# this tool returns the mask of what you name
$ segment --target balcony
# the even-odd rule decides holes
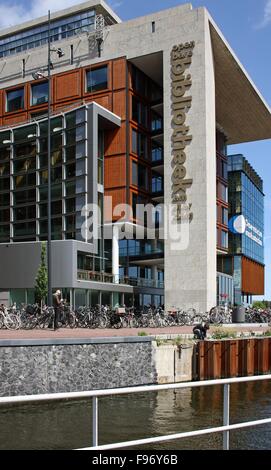
[[[129,281],[130,285],[137,287],[145,287],[163,289],[164,287],[164,281],[150,279],[140,278],[129,278]]]
[[[95,282],[113,284],[117,283],[116,280],[117,282],[116,276],[110,273],[98,272],[86,270],[78,270],[77,273],[77,278],[78,280]],[[126,276],[119,276],[118,279],[118,284],[123,284],[130,285],[129,278]]]
[[[140,246],[133,246],[128,248],[130,249],[124,248],[120,248],[120,249],[119,253],[120,257],[125,257],[129,256],[130,258],[137,257],[145,257],[154,259],[157,258],[163,258],[164,256],[164,249],[160,248],[151,248],[149,245],[144,247]]]
[[[77,279],[81,281],[85,281],[98,282],[103,283],[116,284],[117,278],[112,274],[92,271],[82,270],[78,270],[77,275]],[[141,278],[130,278],[127,276],[119,276],[118,280],[118,284],[127,285],[137,287],[145,287],[163,289],[164,287],[164,281],[156,280]]]
[[[155,171],[160,174],[163,174],[164,172],[164,151],[162,146],[160,146],[153,144],[152,151],[152,166]]]

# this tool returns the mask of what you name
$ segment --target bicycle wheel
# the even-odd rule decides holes
[[[5,317],[4,321],[6,328],[9,329],[15,330],[19,329],[19,324],[18,319],[16,314],[9,314]]]
[[[198,314],[199,315],[195,315],[192,319],[192,323],[195,324],[201,324],[203,321],[202,316]]]
[[[74,328],[77,326],[76,316],[74,312],[70,312],[69,314],[68,321],[68,326],[73,329]]]
[[[4,317],[3,313],[0,313],[0,329],[4,328]]]

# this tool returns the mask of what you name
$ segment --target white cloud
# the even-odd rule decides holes
[[[267,25],[271,23],[271,0],[267,0],[264,11],[264,15],[263,19],[257,26],[257,28],[263,28],[267,26]]]
[[[52,12],[61,10],[84,2],[84,0],[36,0],[22,2],[22,0],[3,0],[0,5],[0,29],[19,24],[32,19],[47,15],[49,9]],[[113,0],[108,2],[112,9],[116,9],[122,5],[123,1]]]

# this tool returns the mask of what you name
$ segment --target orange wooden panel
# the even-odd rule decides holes
[[[117,115],[123,120],[127,119],[126,118],[126,94],[125,90],[121,90],[121,91],[114,92],[113,97],[113,112]]]
[[[211,360],[211,369],[210,371],[212,380],[213,379],[217,379],[221,378],[221,341],[217,342],[213,342],[212,353],[210,358]]]
[[[112,111],[111,98],[110,94],[106,94],[108,95],[97,97],[99,96],[94,97],[94,96],[89,100],[95,102],[101,106],[109,110],[110,111]],[[88,101],[88,99],[85,100]]]
[[[198,362],[197,370],[198,372],[198,379],[201,380],[205,380],[205,376],[206,372],[205,367],[205,354],[204,341],[200,341],[197,346]]]
[[[81,93],[80,78],[80,74],[79,69],[68,73],[62,74],[58,74],[53,77],[54,82],[54,89],[55,97],[54,101],[58,102],[59,101],[67,99],[78,98]]]
[[[126,158],[125,154],[121,156],[106,157],[104,163],[104,167],[105,169],[104,174],[105,182],[104,180],[105,189],[113,188],[118,187],[125,185],[126,177]]]
[[[242,291],[247,294],[256,295],[260,295],[264,294],[265,275],[265,271],[264,266],[260,264],[245,257],[242,257]]]
[[[105,156],[121,154],[126,153],[126,127],[125,123],[123,123],[120,129],[117,129],[106,133],[105,140]]]
[[[18,114],[14,114],[9,116],[5,116],[3,119],[3,125],[10,125],[17,124],[21,122],[23,122],[27,120],[27,113],[22,113]]]
[[[259,372],[260,374],[269,372],[269,366],[270,368],[269,359],[269,338],[260,338],[258,344],[258,348]]]
[[[234,377],[238,376],[238,340],[223,340],[221,347],[221,377],[223,378]]]
[[[255,371],[254,366],[254,362],[255,344],[255,340],[253,339],[248,339],[246,340],[245,357],[245,375],[250,376],[250,375],[254,375]]]
[[[127,87],[126,86],[126,60],[124,59],[118,59],[113,61],[113,88],[114,90]]]
[[[112,204],[111,206],[109,205],[104,208],[104,217],[106,222],[111,221],[112,219],[112,215],[109,211],[110,211],[112,206],[113,211],[116,206],[120,204],[125,204],[126,202],[126,189],[124,186],[123,188],[110,190],[106,190],[105,192],[105,196],[113,198],[112,199]],[[117,214],[117,216],[113,218],[114,221],[115,220],[121,216],[121,214]]]

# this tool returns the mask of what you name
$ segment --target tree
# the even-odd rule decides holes
[[[39,268],[37,274],[35,282],[35,295],[36,301],[42,305],[46,297],[47,293],[47,288],[48,276],[47,272],[46,255],[46,244],[42,242],[41,256],[41,260]]]

